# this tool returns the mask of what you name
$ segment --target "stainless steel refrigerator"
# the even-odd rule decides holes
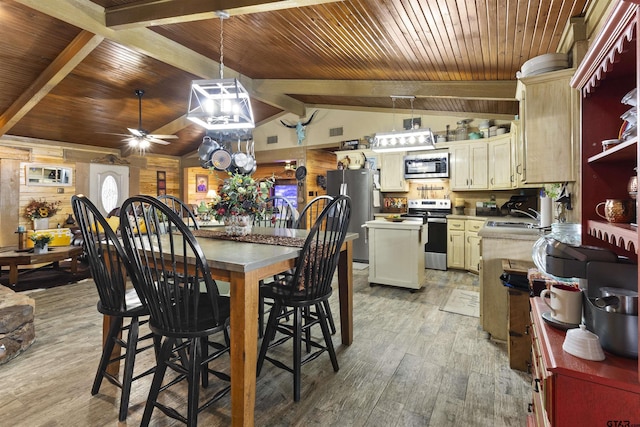
[[[374,206],[374,174],[378,174],[378,170],[362,169],[347,169],[343,170],[333,170],[327,172],[327,194],[333,196],[344,194],[348,195],[351,199],[351,218],[348,231],[360,234],[358,239],[353,242],[353,260],[355,261],[368,263],[369,258],[368,247],[368,243],[366,240],[366,229],[361,226],[366,222],[374,219],[374,212],[378,212],[380,208]]]

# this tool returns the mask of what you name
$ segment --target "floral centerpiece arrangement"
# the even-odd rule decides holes
[[[34,248],[36,251],[41,250],[41,251],[45,249],[49,243],[53,240],[53,236],[49,234],[41,234],[35,233],[30,236],[30,240],[34,242]]]
[[[229,234],[243,235],[250,233],[252,222],[264,219],[267,214],[267,205],[266,201],[270,195],[270,190],[274,182],[273,178],[257,181],[252,176],[235,173],[229,173],[229,177],[225,179],[217,195],[210,204],[213,217],[219,221],[224,221]]]
[[[60,201],[50,202],[41,199],[39,200],[32,199],[29,203],[25,208],[25,218],[32,220],[43,218],[48,218],[53,216],[59,211],[60,207]]]

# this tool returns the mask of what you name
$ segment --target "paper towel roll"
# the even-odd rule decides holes
[[[549,197],[540,197],[540,227],[547,227],[551,226],[552,220],[552,199]]]

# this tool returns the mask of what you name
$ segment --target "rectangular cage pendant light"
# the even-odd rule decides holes
[[[247,91],[236,78],[205,80],[192,80],[187,118],[192,121],[209,130],[248,129],[253,129],[255,125],[249,95]]]

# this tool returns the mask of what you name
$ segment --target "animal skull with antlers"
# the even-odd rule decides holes
[[[306,126],[310,124],[314,117],[317,112],[317,109],[306,122],[299,121],[294,125],[288,124],[281,120],[280,121],[285,127],[296,129],[297,137],[298,141],[298,145],[301,145],[303,140],[305,139],[305,130]]]

